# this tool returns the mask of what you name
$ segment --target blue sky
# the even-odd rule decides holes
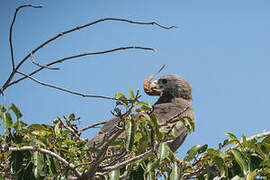
[[[63,57],[91,51],[100,51],[125,46],[131,46],[135,45],[155,48],[157,52],[138,50],[128,50],[104,55],[88,56],[72,60],[56,66],[62,69],[58,71],[43,70],[40,74],[33,76],[43,81],[81,92],[91,94],[113,96],[117,92],[128,93],[128,87],[134,90],[139,89],[142,94],[142,100],[152,103],[156,101],[158,97],[150,97],[143,93],[142,88],[143,80],[164,64],[168,64],[161,74],[176,73],[187,79],[193,88],[193,99],[192,104],[196,112],[197,120],[195,133],[188,137],[185,143],[179,150],[178,156],[182,157],[192,145],[206,143],[215,148],[226,138],[223,132],[231,132],[239,136],[243,134],[250,136],[261,132],[265,129],[269,130],[269,116],[270,87],[269,83],[270,71],[270,13],[269,8],[270,2],[265,0],[257,1],[245,0],[210,1],[178,0],[164,1],[144,0],[132,1],[121,0],[111,1],[98,0],[86,1],[66,1],[62,0],[54,1],[17,1],[1,0],[0,5],[0,58],[0,86],[6,81],[11,70],[11,64],[8,40],[9,28],[16,7],[23,4],[44,5],[42,9],[25,8],[19,13],[14,29],[14,43],[15,59],[17,63],[34,48],[46,40],[63,31],[105,17],[112,17],[123,18],[140,21],[155,21],[164,25],[177,25],[177,29],[166,30],[153,26],[134,25],[121,22],[104,22],[65,36],[43,48],[33,56],[39,63],[44,64]],[[0,96],[0,103],[7,106],[14,102],[20,108],[24,115],[23,120],[29,124],[34,123],[48,123],[59,116],[68,115],[74,113],[81,118],[84,126],[112,118],[110,112],[114,106],[114,101],[101,99],[83,98],[39,85],[29,80],[25,80],[7,89],[4,97]],[[26,73],[36,68],[29,60],[20,70]],[[88,137],[93,136],[96,130],[90,130],[83,136]]]

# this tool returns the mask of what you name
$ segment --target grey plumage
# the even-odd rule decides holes
[[[148,86],[152,88],[151,89],[161,93],[155,93],[155,95],[159,94],[161,96],[158,100],[153,106],[154,109],[153,112],[157,118],[160,126],[160,130],[167,133],[170,128],[165,124],[168,120],[178,115],[181,113],[180,117],[189,117],[195,122],[195,114],[190,104],[190,100],[192,99],[191,88],[189,84],[186,80],[179,76],[175,74],[169,74],[161,77],[155,82],[155,85]],[[89,140],[87,144],[88,147],[102,147],[102,143],[106,135],[111,134],[115,131],[117,131],[116,125],[121,122],[119,118],[115,117],[107,122],[100,130],[95,137]],[[184,141],[188,133],[188,129],[183,125],[181,121],[177,121],[175,126],[177,134],[175,139],[168,141],[168,144],[172,151],[176,151],[180,147]],[[150,89],[148,92],[146,91],[147,94],[152,95]],[[124,138],[124,132],[119,136]],[[159,89],[154,89],[157,86],[159,86]]]

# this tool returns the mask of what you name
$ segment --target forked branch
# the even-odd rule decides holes
[[[133,24],[146,25],[155,25],[159,27],[165,29],[169,29],[177,27],[175,26],[164,26],[156,22],[146,22],[134,21],[126,19],[120,18],[104,18],[79,26],[73,28],[66,31],[60,33],[54,36],[41,44],[34,49],[20,61],[19,61],[17,67],[14,59],[14,53],[12,41],[13,26],[14,26],[17,14],[22,8],[29,7],[36,8],[40,8],[43,6],[23,5],[16,9],[10,28],[9,35],[9,39],[11,54],[12,67],[12,71],[9,77],[0,90],[0,94],[3,94],[6,88],[19,82],[27,78],[29,78],[42,85],[47,86],[54,88],[74,94],[79,95],[84,97],[101,98],[109,99],[114,100],[118,100],[115,98],[103,96],[87,95],[80,93],[68,90],[67,89],[44,83],[31,77],[36,73],[44,69],[58,70],[60,68],[53,68],[48,66],[68,60],[85,56],[89,55],[93,55],[109,53],[120,50],[133,49],[138,49],[156,51],[152,48],[143,47],[137,46],[133,46],[121,47],[104,51],[94,52],[90,52],[71,56],[62,58],[49,63],[46,65],[42,65],[36,62],[32,55],[45,46],[54,41],[62,36],[93,25],[101,22],[108,21],[117,21],[129,23]],[[18,71],[19,69],[29,57],[34,65],[40,66],[39,68],[32,72],[28,74]],[[16,73],[23,75],[24,76],[12,82],[13,78]]]

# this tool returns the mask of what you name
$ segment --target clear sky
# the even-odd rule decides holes
[[[139,89],[142,94],[142,100],[152,103],[156,101],[158,97],[150,97],[143,93],[142,86],[143,80],[164,64],[168,64],[161,74],[176,73],[187,79],[193,88],[193,99],[192,104],[196,112],[197,120],[195,133],[188,137],[185,143],[179,150],[178,156],[182,157],[192,145],[206,143],[215,148],[226,138],[223,132],[230,132],[235,134],[239,137],[243,134],[250,136],[261,132],[265,129],[270,130],[269,116],[270,88],[269,80],[270,74],[270,10],[270,1],[238,0],[217,1],[173,0],[168,1],[146,0],[131,1],[121,0],[110,1],[100,0],[68,1],[64,0],[52,1],[42,1],[34,0],[30,1],[0,0],[0,85],[2,86],[11,71],[11,61],[8,41],[9,29],[15,8],[23,4],[44,5],[42,9],[25,8],[19,13],[14,29],[14,44],[15,58],[16,64],[34,48],[46,40],[63,31],[105,17],[125,18],[140,21],[155,21],[164,25],[177,25],[177,29],[166,30],[155,26],[148,26],[129,24],[121,22],[104,22],[68,35],[61,38],[40,50],[34,57],[39,63],[44,64],[63,57],[91,51],[100,51],[125,46],[142,46],[155,48],[157,52],[138,50],[129,50],[103,55],[89,56],[72,60],[56,66],[62,69],[58,71],[44,70],[33,77],[43,81],[81,92],[91,94],[113,96],[117,92],[128,93],[128,87],[134,90]],[[25,80],[7,89],[4,97],[0,96],[0,103],[7,106],[14,102],[20,108],[23,114],[23,120],[29,124],[34,123],[49,123],[57,117],[74,113],[81,118],[84,126],[112,118],[110,111],[114,108],[114,101],[100,99],[84,98],[39,85],[29,80]],[[36,68],[29,60],[21,69],[25,74]],[[89,130],[83,137],[92,137],[96,130]]]

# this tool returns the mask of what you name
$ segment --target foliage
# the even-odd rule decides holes
[[[168,133],[160,132],[157,120],[151,112],[153,110],[149,104],[138,100],[139,96],[130,89],[130,96],[129,100],[123,93],[117,93],[115,97],[121,99],[116,102],[114,114],[123,118],[123,124],[122,128],[126,130],[126,137],[121,139],[116,138],[112,141],[104,140],[104,144],[109,143],[107,149],[89,148],[86,145],[87,141],[80,137],[83,131],[77,129],[81,119],[72,114],[68,117],[58,118],[53,121],[51,125],[45,124],[34,124],[28,125],[21,120],[22,114],[19,109],[13,104],[7,109],[2,105],[0,115],[4,129],[4,134],[0,136],[1,145],[0,160],[0,179],[7,179],[12,178],[23,179],[31,177],[31,179],[67,179],[73,177],[79,177],[87,172],[93,170],[93,176],[97,176],[112,179],[136,179],[140,178],[151,179],[155,179],[159,177],[164,177],[167,179],[190,179],[195,178],[200,180],[207,179],[266,179],[270,177],[270,137],[268,136],[263,138],[259,136],[248,140],[243,134],[241,141],[234,135],[230,133],[225,133],[229,138],[220,143],[218,149],[208,148],[208,145],[195,145],[188,151],[183,161],[176,158],[173,153],[164,141],[169,138],[173,138],[173,125]],[[186,121],[187,126],[192,133],[194,127]],[[134,114],[139,112],[140,116]]]

